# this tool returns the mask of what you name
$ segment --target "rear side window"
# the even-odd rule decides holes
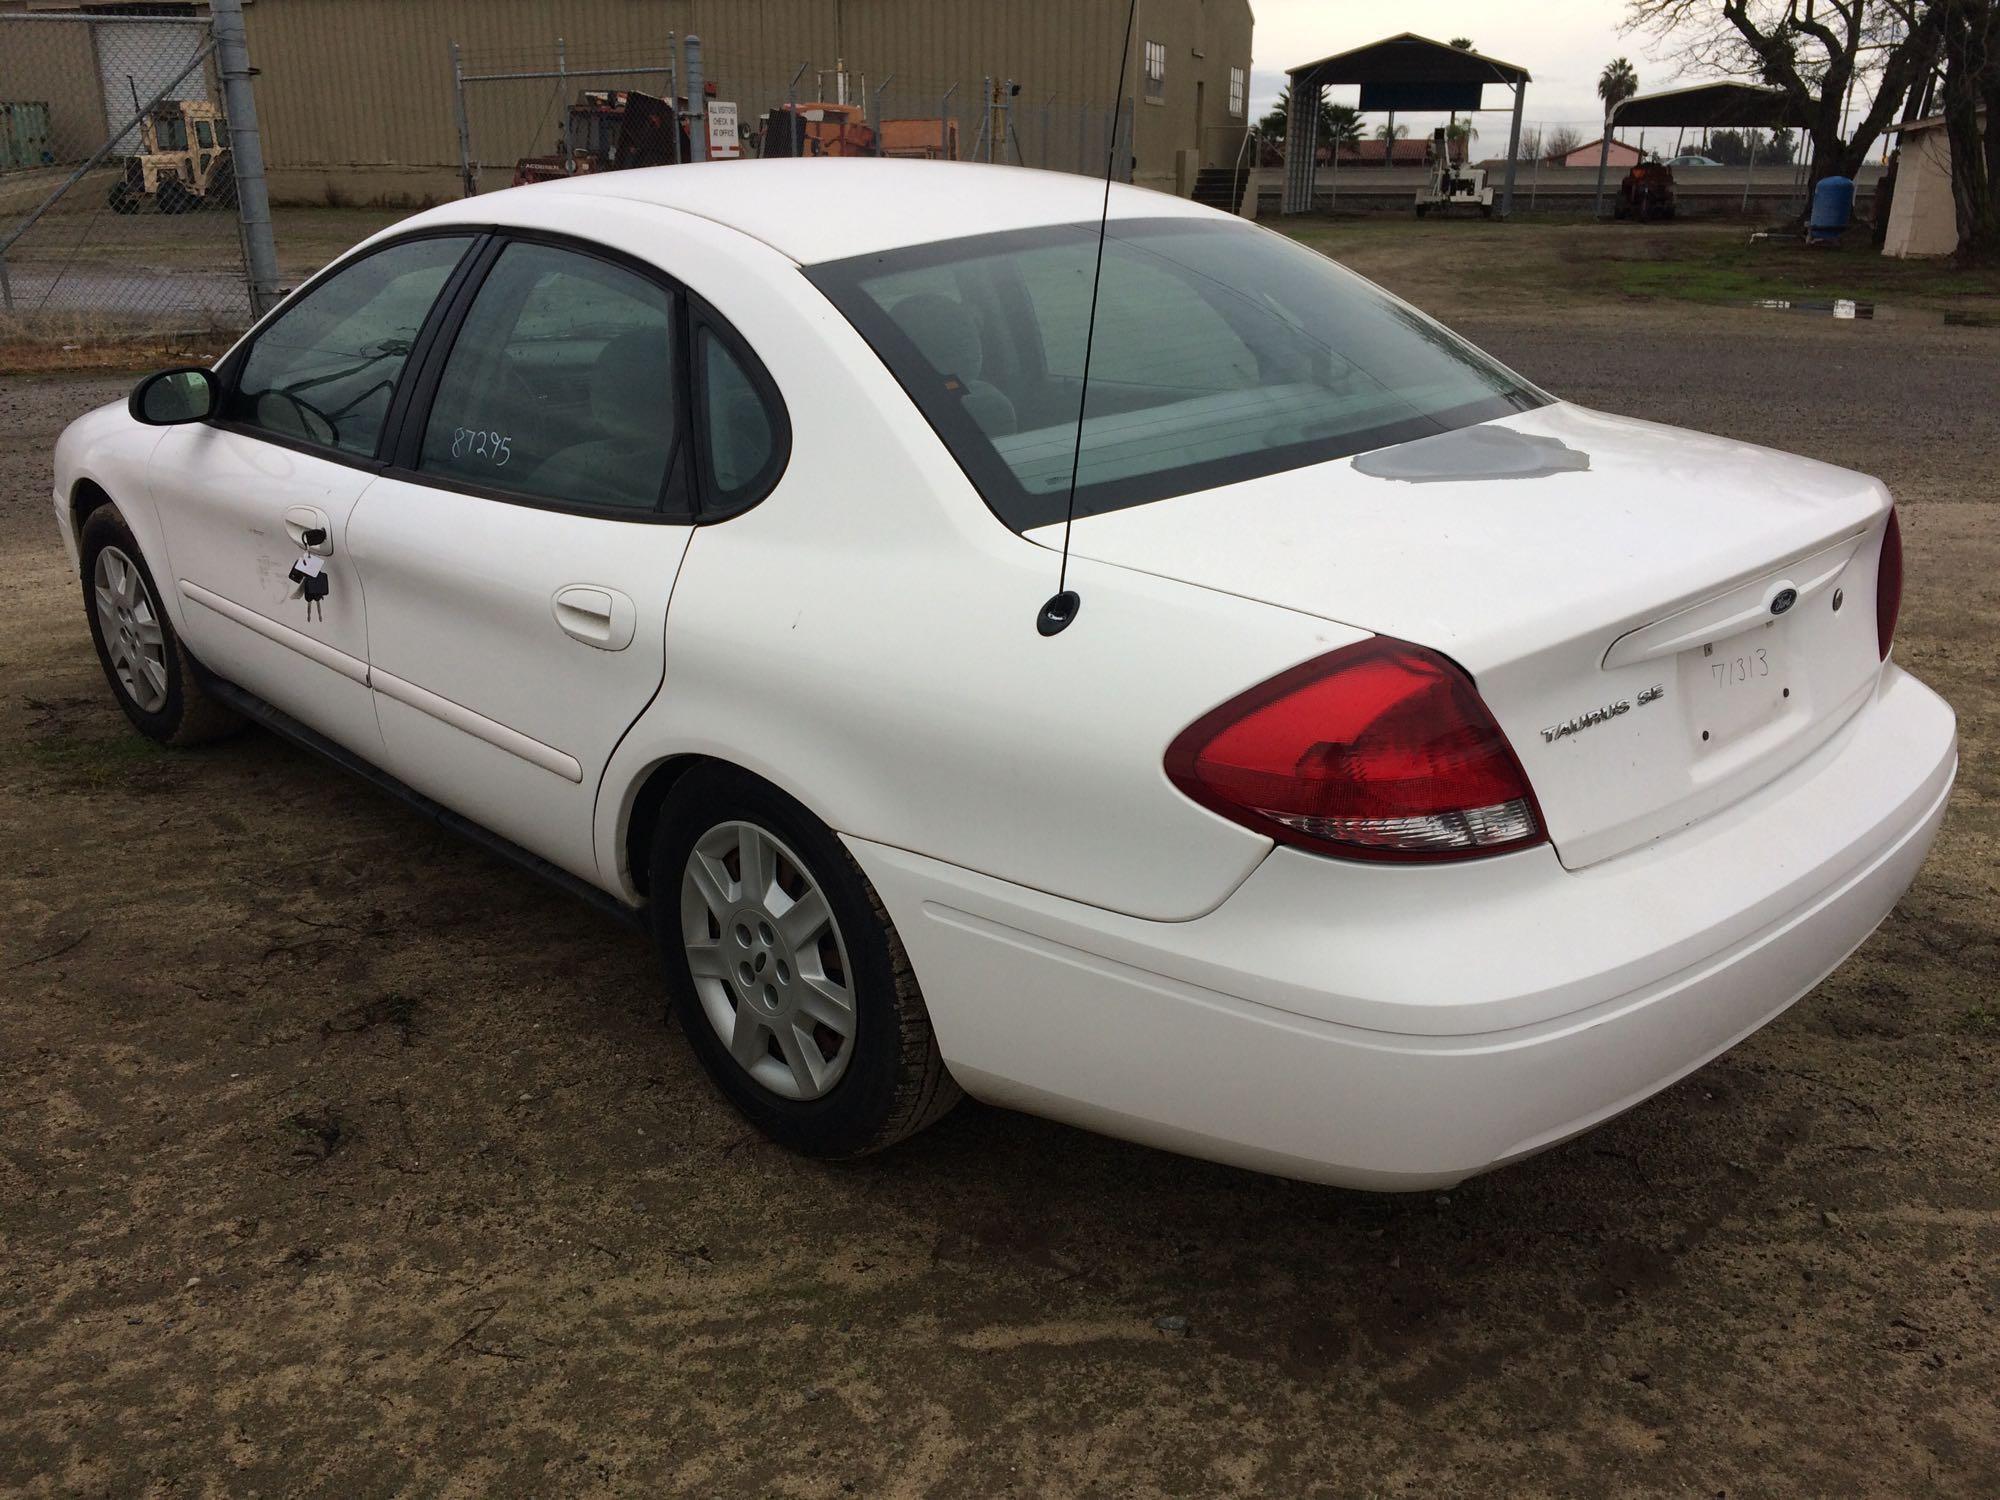
[[[410,240],[379,251],[337,271],[304,294],[259,332],[235,379],[224,414],[227,420],[279,437],[352,456],[373,457],[404,364],[437,296],[472,240],[469,235]]]
[[[919,246],[808,267],[807,275],[871,343],[999,518],[1022,531],[1062,520],[1082,411],[1075,511],[1087,515],[1232,483],[1428,436],[1543,405],[1549,399],[1436,323],[1327,259],[1279,236],[1238,222],[1161,218],[1111,220],[1104,246],[1087,395],[1080,390],[1099,237],[1096,223],[1056,225]]]
[[[479,288],[443,368],[424,433],[418,468],[439,478],[592,509],[650,511],[659,507],[673,475],[680,435],[675,294],[646,276],[576,251],[529,242],[508,245]]]
[[[714,330],[704,324],[696,330],[695,359],[704,441],[704,498],[706,510],[730,514],[755,503],[774,485],[783,465],[788,431],[776,401],[767,398],[763,383]]]

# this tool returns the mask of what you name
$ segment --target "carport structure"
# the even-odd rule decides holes
[[[1528,71],[1513,64],[1407,32],[1287,70],[1290,89],[1282,212],[1297,213],[1310,211],[1315,176],[1319,114],[1326,87],[1359,85],[1361,113],[1472,113],[1481,111],[1483,86],[1496,82],[1513,90],[1512,119],[1500,212],[1504,218],[1511,209]]]
[[[1601,142],[1593,212],[1601,217],[1610,143],[1614,129],[1659,127],[1748,129],[1752,128],[1787,129],[1809,124],[1795,102],[1781,88],[1731,81],[1719,81],[1631,96],[1610,110]],[[1746,203],[1755,160],[1754,148],[1746,167],[1745,190]]]

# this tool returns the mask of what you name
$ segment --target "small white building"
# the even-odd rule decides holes
[[[1951,157],[1949,135],[1942,116],[1932,116],[1889,127],[1899,138],[1900,153],[1883,254],[1898,257],[1930,257],[1951,255],[1957,248],[1958,231],[1951,179]]]

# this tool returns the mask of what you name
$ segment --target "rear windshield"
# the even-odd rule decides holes
[[[1098,240],[1096,223],[1051,226],[942,242],[814,265],[806,273],[851,321],[890,368],[996,514],[1019,531],[1062,520],[1074,461],[1079,515],[1100,513],[1392,445],[1540,406],[1549,399],[1437,324],[1313,251],[1245,223],[1166,218],[1111,220],[1105,244],[1079,456],[1079,397]]]

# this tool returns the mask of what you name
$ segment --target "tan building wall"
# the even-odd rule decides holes
[[[459,42],[473,72],[553,68],[555,38],[563,38],[572,66],[664,64],[669,34],[702,36],[705,73],[748,123],[782,100],[793,72],[809,63],[798,97],[809,100],[823,71],[828,94],[837,62],[872,90],[889,79],[882,110],[887,117],[932,116],[945,89],[958,85],[951,107],[969,155],[979,132],[981,76],[1019,81],[1013,121],[1028,164],[1100,170],[1126,7],[1116,0],[753,0],[247,0],[246,15],[272,191],[279,200],[412,202],[458,196],[458,155],[450,44]],[[1135,181],[1186,193],[1196,166],[1233,163],[1245,120],[1229,114],[1229,69],[1241,68],[1247,96],[1252,18],[1248,0],[1141,0],[1128,77]],[[467,93],[474,156],[487,164],[482,186],[504,186],[514,157],[549,150],[561,127],[560,85],[539,81],[472,85]],[[1140,65],[1148,38],[1167,48],[1166,76],[1159,101],[1147,99]],[[664,92],[663,78],[573,79],[569,88],[629,86]]]
[[[73,162],[99,146],[109,130],[90,25],[63,21],[0,22],[0,102],[36,102],[48,104],[50,145],[59,162]],[[0,3],[0,17],[28,10],[26,3]]]
[[[1139,82],[1127,91],[1137,100],[1133,138],[1135,182],[1185,195],[1192,190],[1194,173],[1204,166],[1231,166],[1236,161],[1247,126],[1253,17],[1249,5],[1241,0],[1139,0],[1132,72]],[[1147,41],[1159,42],[1165,49],[1165,70],[1157,92],[1150,91],[1144,69]],[[1242,109],[1232,112],[1231,69],[1241,72]],[[1109,8],[1121,24],[1123,7],[1113,2]]]

